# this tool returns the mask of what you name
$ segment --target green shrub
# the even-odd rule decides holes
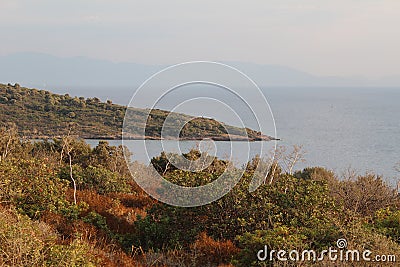
[[[56,171],[44,161],[36,159],[31,159],[27,160],[21,159],[14,159],[4,162],[0,162],[0,183],[2,186],[0,193],[0,199],[5,202],[13,204],[24,213],[32,217],[38,218],[42,212],[46,210],[54,212],[58,212],[69,205],[65,197],[67,187],[67,183],[59,178]]]
[[[71,244],[64,245],[58,243],[58,236],[49,225],[42,222],[33,221],[28,217],[20,214],[14,209],[8,209],[0,208],[0,266],[19,266],[23,267],[40,266],[96,266],[98,262],[95,256],[92,252],[88,244],[77,238],[72,241]]]
[[[73,177],[76,181],[77,187],[80,190],[86,189],[90,190],[94,190],[100,194],[105,194],[115,192],[119,192],[126,193],[130,192],[130,187],[126,178],[115,172],[113,172],[101,166],[97,167],[91,166],[84,168],[78,165],[73,165]],[[63,168],[60,173],[60,177],[64,180],[69,181],[72,187],[72,181],[70,177],[70,170],[69,166]]]
[[[307,237],[308,242],[312,243],[314,248],[320,248],[336,240],[340,233],[332,218],[338,215],[338,209],[329,194],[329,190],[325,182],[308,179],[298,178],[288,175],[283,175],[271,185],[264,184],[254,192],[247,192],[251,177],[250,173],[245,173],[242,180],[235,188],[222,198],[205,206],[190,208],[173,207],[163,204],[157,204],[147,211],[147,218],[137,220],[138,236],[141,246],[159,248],[164,246],[173,247],[177,245],[187,245],[193,242],[195,238],[203,230],[213,238],[234,240],[239,236],[249,233],[254,233],[258,230],[273,231],[277,226],[289,229],[296,229],[296,234]],[[177,183],[186,181],[185,186],[204,184],[210,181],[210,173],[204,172],[193,174],[182,171],[171,171],[165,175],[170,181]]]
[[[96,255],[91,254],[91,248],[89,244],[77,238],[71,244],[67,245],[54,245],[49,248],[48,257],[46,260],[46,266],[84,266],[93,267],[98,265],[99,261],[95,256]]]
[[[275,250],[277,251],[282,249],[288,251],[295,249],[301,251],[309,248],[307,242],[307,236],[302,234],[295,228],[282,225],[269,230],[257,230],[252,233],[245,233],[235,239],[239,242],[239,245],[242,249],[235,261],[236,266],[250,267],[251,266],[264,266],[265,263],[258,260],[257,257],[257,252],[264,249],[267,245],[268,251]],[[271,261],[270,265],[275,261]]]
[[[97,213],[93,211],[89,212],[83,219],[84,222],[91,224],[102,230],[108,234],[111,235],[111,232],[107,225],[106,218]]]
[[[391,238],[398,243],[400,243],[400,210],[394,210],[394,211],[389,208],[384,208],[386,209],[381,209],[377,211],[374,217],[374,226],[378,231],[378,232],[383,234]]]

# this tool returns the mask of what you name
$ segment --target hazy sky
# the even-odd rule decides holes
[[[143,0],[139,1],[129,0],[75,0],[0,0],[0,55],[26,51],[42,52],[60,56],[85,56],[116,61],[127,61],[152,64],[170,64],[193,60],[210,60],[241,61],[265,64],[277,64],[293,67],[318,75],[362,75],[371,77],[391,75],[400,75],[400,0],[279,0],[227,1],[207,0],[203,1],[173,0],[163,1]]]

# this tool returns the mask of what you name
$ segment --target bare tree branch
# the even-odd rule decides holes
[[[74,203],[76,206],[77,202],[76,193],[77,189],[76,182],[73,176],[72,157],[71,153],[73,150],[72,141],[73,141],[70,135],[71,129],[72,128],[70,128],[66,137],[63,137],[62,142],[62,148],[60,158],[60,163],[61,165],[63,158],[65,152],[68,156],[70,173],[70,179],[71,179],[73,183],[74,193],[73,192],[74,199]]]

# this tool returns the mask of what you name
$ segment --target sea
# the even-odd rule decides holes
[[[261,90],[270,107],[272,114],[265,114],[266,118],[273,116],[276,128],[276,132],[271,127],[266,134],[280,138],[276,145],[286,147],[288,151],[295,145],[301,146],[304,153],[305,162],[299,162],[296,166],[297,171],[306,167],[319,166],[335,171],[339,176],[350,170],[355,171],[360,174],[371,172],[380,175],[391,184],[395,184],[400,178],[400,173],[396,171],[395,167],[400,161],[400,88],[379,88],[367,87],[363,88],[307,87],[266,87]],[[141,140],[133,140],[124,142],[133,152],[132,159],[148,164],[152,157],[159,155],[161,151],[176,152],[186,152],[193,148],[202,147],[219,157],[233,160],[238,165],[243,165],[252,157],[259,153],[260,143],[234,142],[236,149],[232,153],[231,142],[191,141],[164,141],[162,145],[156,140],[148,140],[144,149]],[[71,95],[100,96],[102,100],[111,99],[115,103],[127,105],[136,88],[109,88],[86,90],[79,88],[73,88]],[[177,111],[193,115],[211,117],[229,123],[236,124],[226,116],[230,112],[215,105],[207,103],[200,99],[198,103],[192,102],[184,108]],[[172,103],[167,98],[165,103],[156,107],[170,109],[177,103],[183,103],[184,99],[177,91],[177,95],[170,97],[176,102]],[[199,96],[194,91],[201,91],[203,96],[214,91],[210,88],[194,88],[188,95],[194,98]],[[263,153],[267,154],[273,146],[273,142],[265,142]],[[227,98],[225,105],[233,107],[237,106],[234,100]],[[245,122],[250,119],[244,111],[241,118]],[[119,145],[122,141],[108,140],[113,145]],[[87,140],[94,147],[99,140]],[[219,96],[223,96],[224,92],[218,92]],[[258,105],[255,100],[252,105]]]

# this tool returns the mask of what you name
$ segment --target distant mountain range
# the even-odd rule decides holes
[[[83,57],[72,57],[68,58],[60,57],[40,53],[24,52],[26,53],[18,53],[5,56],[0,56],[0,83],[13,83],[17,82],[24,86],[44,88],[49,87],[61,87],[68,86],[93,87],[100,86],[105,87],[109,86],[120,87],[135,87],[141,84],[150,76],[166,67],[159,65],[148,65],[125,62],[115,63],[111,61],[94,59]],[[387,77],[376,80],[368,79],[364,77],[326,77],[313,75],[308,73],[284,66],[270,65],[259,65],[250,63],[236,62],[221,62],[237,68],[245,73],[250,77],[260,86],[274,86],[297,87],[313,86],[324,87],[365,86],[400,86],[400,76],[396,77]]]

